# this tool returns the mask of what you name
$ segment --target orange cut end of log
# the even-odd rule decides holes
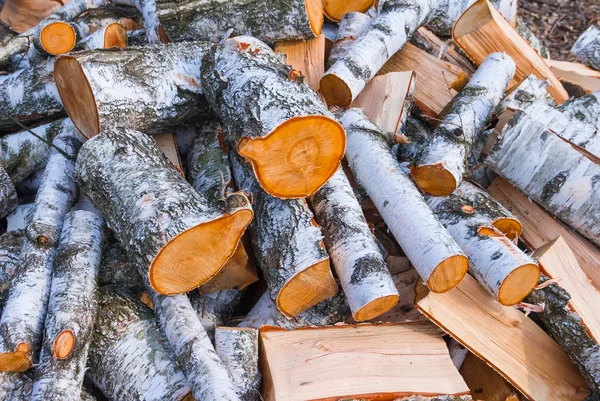
[[[296,316],[307,309],[332,296],[339,290],[331,271],[330,264],[330,259],[326,259],[303,270],[290,278],[280,291],[277,297],[276,302],[278,308],[284,315],[293,317]]]
[[[323,0],[305,0],[305,5],[308,18],[309,19],[311,28],[316,37],[321,33],[324,20],[324,15]]]
[[[456,188],[457,184],[456,180],[452,174],[441,165],[441,163],[433,165],[426,165],[418,166],[412,170],[412,175],[415,181],[421,190],[428,194],[436,196],[447,196],[453,193]]]
[[[200,286],[216,275],[234,253],[242,235],[253,217],[253,211],[246,209],[241,209],[232,214],[226,215],[215,220],[198,225],[187,230],[170,240],[159,252],[152,262],[149,273],[150,282],[155,291],[164,295],[171,295],[184,293]]]
[[[373,6],[375,0],[324,0],[324,13],[326,17],[335,22],[340,22],[342,18],[346,13],[353,12],[359,12],[363,13]]]
[[[493,221],[492,225],[501,232],[509,239],[513,241],[521,236],[522,230],[522,225],[517,219],[510,217],[504,218],[499,218]]]
[[[293,117],[281,124],[265,137],[249,138],[242,138],[238,144],[238,151],[252,166],[255,174],[262,188],[271,195],[280,198],[304,198],[311,195],[323,185],[338,169],[345,152],[346,142],[346,136],[343,128],[336,120],[320,115]]]
[[[539,267],[535,264],[525,264],[512,271],[504,280],[499,288],[498,297],[498,301],[505,306],[511,306],[520,302],[533,291],[539,281],[540,273]]]
[[[359,322],[373,319],[383,314],[393,308],[398,302],[399,298],[399,294],[393,294],[395,295],[390,295],[376,299],[367,304],[355,313],[353,317],[355,321]]]
[[[104,38],[104,48],[112,48],[114,47],[123,49],[123,48],[127,47],[128,41],[126,30],[123,26],[118,23],[114,22],[106,27]]]
[[[185,396],[185,397],[180,400],[182,401],[196,401],[192,393],[190,393]]]
[[[434,270],[427,281],[428,288],[433,292],[438,293],[442,293],[450,290],[460,283],[460,282],[464,277],[467,272],[469,264],[468,258],[463,255],[454,255],[441,262]]]
[[[32,367],[32,363],[30,357],[30,346],[26,343],[21,343],[17,346],[17,350],[13,352],[8,352],[0,354],[0,372],[24,372]]]
[[[143,29],[142,25],[138,23],[133,19],[127,17],[123,17],[118,21],[120,25],[124,27],[127,31]]]
[[[76,44],[76,35],[75,31],[71,25],[67,23],[59,21],[56,21],[45,26],[40,33],[39,39],[45,51],[52,55],[59,55],[70,52]]]
[[[72,353],[75,343],[75,338],[71,330],[64,330],[57,336],[54,342],[54,359],[64,359],[68,357]]]
[[[323,76],[320,81],[320,91],[327,101],[329,103],[341,107],[348,107],[352,101],[352,94],[350,89],[346,83],[342,79],[335,75],[330,73]]]

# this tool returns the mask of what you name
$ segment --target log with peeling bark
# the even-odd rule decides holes
[[[216,43],[224,37],[229,29],[233,29],[233,35],[249,35],[271,44],[278,40],[293,40],[314,38],[320,34],[323,21],[323,5],[321,0],[295,0],[281,1],[253,0],[237,0],[225,2],[214,0],[194,0],[184,4],[170,0],[156,0],[156,7],[159,19],[167,35],[171,41],[209,40]],[[277,25],[272,23],[278,21]]]
[[[348,137],[347,160],[357,181],[367,192],[392,233],[415,268],[431,290],[435,292],[445,292],[457,285],[468,271],[468,260],[460,248],[436,218],[423,199],[418,190],[391,155],[391,140],[358,109],[350,109],[341,116],[341,120],[347,132]]]
[[[228,370],[232,378],[235,387],[236,393],[241,401],[256,401],[260,400],[260,394],[261,374],[259,370],[259,361],[258,330],[251,328],[227,327],[220,326],[216,328],[215,337],[215,349],[217,354]]]
[[[106,286],[99,289],[97,319],[89,350],[87,375],[98,388],[112,401],[162,401],[166,400],[183,401],[192,401],[193,397],[185,375],[176,361],[166,336],[161,332],[156,323],[155,317],[151,310],[138,300],[126,288],[115,286]]]
[[[113,22],[96,30],[76,45],[75,50],[79,51],[84,50],[103,49],[107,49],[115,47],[122,49],[128,46],[126,29],[117,22]]]
[[[89,343],[91,338],[96,311],[97,272],[101,257],[104,224],[103,219],[93,212],[77,210],[70,213],[66,218],[54,262],[52,277],[52,284],[45,323],[45,332],[39,364],[36,369],[36,376],[30,400],[43,400],[62,399],[75,401],[79,399],[86,366]]]
[[[254,215],[245,194],[235,193],[228,196],[225,203],[216,204],[195,191],[170,164],[150,136],[128,129],[109,130],[87,141],[80,151],[76,167],[79,185],[105,217],[108,226],[112,229],[129,254],[144,262],[138,264],[139,273],[151,283],[152,287],[161,294],[176,294],[186,292],[203,284],[215,275],[235,251],[242,235]]]
[[[515,72],[515,64],[511,58],[502,53],[493,53],[486,58],[472,77],[468,84],[454,100],[450,110],[436,130],[431,141],[420,156],[412,173],[414,179],[419,187],[426,193],[437,196],[446,196],[450,194],[459,186],[466,171],[466,159],[470,152],[476,138],[484,128],[492,113],[504,96],[504,90],[512,78]]]
[[[600,91],[597,91],[583,96],[570,99],[558,107],[561,112],[568,117],[588,124],[592,126],[597,130],[600,130]]]
[[[237,188],[246,193],[252,198],[256,216],[249,229],[257,262],[267,282],[270,294],[280,311],[288,316],[295,316],[317,303],[334,295],[338,288],[331,272],[329,256],[322,241],[323,237],[320,227],[315,223],[313,214],[304,199],[282,199],[274,197],[265,192],[250,171],[250,166],[232,151],[230,155]]]
[[[349,12],[343,16],[338,28],[333,46],[327,60],[327,69],[332,66],[350,50],[359,36],[366,30],[367,30],[373,21],[373,19],[370,15],[359,12]]]
[[[470,265],[470,272],[502,305],[513,305],[522,301],[534,288],[537,284],[540,274],[539,268],[533,259],[520,250],[517,245],[492,225],[492,221],[488,217],[488,212],[485,207],[495,207],[494,202],[473,202],[472,199],[486,199],[484,192],[465,182],[452,194],[446,197],[433,197],[429,195],[426,199],[428,204],[440,221],[463,250],[469,259]]]
[[[352,48],[329,69],[321,80],[320,89],[328,102],[341,107],[346,107],[353,101],[384,64],[388,60],[407,43],[409,38],[417,28],[426,22],[437,5],[438,0],[414,0],[407,2],[400,0],[379,0],[379,13],[369,28],[357,38]]]
[[[125,49],[120,51],[108,50],[87,51],[59,57],[55,63],[54,76],[60,96],[70,117],[75,125],[87,139],[105,130],[113,128],[132,128],[151,134],[171,129],[185,121],[206,114],[207,110],[200,86],[200,67],[203,55],[214,45],[204,42],[194,42]]]
[[[354,194],[352,187],[344,172],[340,168],[324,186],[311,196],[310,201],[317,221],[323,228],[324,240],[343,290],[347,298],[354,320],[359,321],[370,320],[388,311],[398,302],[398,294],[383,255],[376,241],[364,216],[360,205]]]
[[[597,70],[600,70],[600,28],[595,22],[579,37],[571,49],[571,53],[575,55],[581,59],[583,63]]]
[[[340,165],[345,147],[345,135],[343,129],[316,94],[304,83],[300,73],[283,63],[282,56],[275,53],[263,43],[251,37],[241,36],[226,41],[217,49],[206,56],[202,64],[202,86],[207,98],[228,129],[227,139],[246,160],[250,162],[261,186],[271,195],[283,198],[297,198],[311,195],[330,178]]]
[[[242,300],[242,292],[235,289],[228,289],[207,294],[203,294],[197,290],[191,291],[188,295],[190,302],[205,330],[209,337],[214,341],[215,327],[222,325],[227,325],[233,316],[235,310]]]
[[[324,0],[324,13],[327,18],[332,21],[337,22],[343,21],[345,16],[346,16],[350,13],[365,13],[373,6],[374,2],[373,0]]]

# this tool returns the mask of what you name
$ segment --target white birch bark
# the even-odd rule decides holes
[[[321,81],[320,89],[329,103],[342,107],[346,107],[353,101],[391,56],[403,48],[412,34],[422,25],[427,22],[431,14],[438,7],[438,0],[415,0],[408,3],[402,0],[380,0],[378,9],[379,13],[368,30],[364,31],[356,40],[353,47],[328,70]]]
[[[525,79],[519,86],[504,98],[501,103],[502,109],[506,109],[511,111],[520,110],[524,110],[538,101],[543,101],[550,105],[555,105],[555,102],[550,95],[547,90],[549,82],[538,78],[532,74]]]
[[[359,184],[365,189],[394,236],[423,280],[431,286],[430,277],[439,269],[444,269],[445,262],[452,258],[456,267],[450,275],[454,278],[439,286],[430,289],[435,292],[445,292],[457,285],[467,271],[468,261],[460,248],[436,218],[423,199],[418,190],[403,171],[391,154],[391,144],[382,131],[366,117],[360,109],[350,109],[341,116],[341,121],[345,128],[348,136],[348,143],[346,157],[354,175]]]
[[[587,124],[594,126],[596,130],[600,130],[600,91],[598,91],[579,97],[570,99],[562,104],[558,108],[563,114],[572,119],[575,119]]]
[[[207,294],[203,294],[198,290],[191,291],[188,295],[191,304],[210,339],[214,342],[215,328],[222,325],[227,325],[232,317],[235,309],[241,302],[243,293],[235,289],[230,289]]]
[[[448,113],[435,131],[431,142],[423,151],[416,164],[414,175],[415,180],[422,190],[433,195],[447,195],[453,192],[461,183],[466,169],[466,158],[470,153],[475,139],[484,128],[492,113],[504,96],[504,90],[512,78],[515,72],[515,63],[509,56],[503,53],[493,53],[487,57],[479,67],[466,86],[454,100]],[[443,184],[423,175],[428,174],[431,169],[442,169],[446,171],[447,177]]]
[[[19,205],[14,212],[7,216],[7,226],[6,231],[9,232],[20,230],[23,230],[23,233],[29,221],[34,206],[33,202],[28,204]]]
[[[366,30],[367,30],[373,21],[373,18],[367,14],[356,12],[350,12],[345,14],[339,24],[334,43],[327,61],[327,68],[329,68],[350,50],[358,37]]]
[[[168,43],[169,39],[163,31],[158,17],[156,0],[112,0],[112,3],[122,5],[130,5],[135,7],[142,15],[144,22],[144,28],[147,44],[153,44]]]
[[[19,230],[15,231],[10,231],[0,236],[0,317],[8,297],[10,288],[15,277],[17,276],[22,245],[24,238],[24,234],[23,230]]]
[[[593,24],[579,37],[571,49],[571,53],[579,57],[583,63],[597,70],[600,70],[600,26]]]
[[[215,338],[215,349],[218,356],[223,362],[231,376],[238,396],[241,401],[257,401],[261,399],[260,394],[261,375],[258,367],[259,359],[258,337],[259,333],[257,329],[224,327],[216,327]]]

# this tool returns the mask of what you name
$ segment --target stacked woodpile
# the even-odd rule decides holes
[[[254,400],[573,401],[600,399],[600,116],[600,41],[599,28],[593,25],[572,48],[587,66],[544,59],[537,38],[517,26],[515,0],[189,0],[72,0],[59,7],[56,2],[6,0],[0,19],[7,28],[0,44],[0,314],[0,400],[223,401]]]

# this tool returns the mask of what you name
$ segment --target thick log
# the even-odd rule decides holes
[[[215,329],[218,326],[227,325],[232,317],[235,309],[240,303],[242,299],[242,292],[234,289],[230,289],[207,294],[203,294],[197,290],[190,292],[188,295],[190,302],[205,330],[209,337],[214,341]]]
[[[537,284],[540,274],[539,268],[532,258],[524,253],[508,238],[499,230],[492,226],[492,222],[488,217],[488,213],[499,214],[499,210],[487,212],[486,207],[497,208],[498,203],[487,201],[489,197],[472,185],[465,182],[452,194],[446,197],[433,197],[429,195],[426,199],[428,204],[437,217],[469,258],[470,266],[469,272],[503,305],[513,305],[522,301],[534,288]],[[481,199],[485,202],[473,202],[473,199]]]
[[[579,57],[583,63],[597,70],[600,70],[600,28],[597,24],[593,24],[579,37],[571,49],[571,53]]]
[[[334,43],[328,58],[327,61],[327,69],[331,68],[339,59],[343,58],[352,47],[357,39],[363,32],[367,30],[373,21],[373,18],[369,15],[362,12],[350,12],[343,15],[336,34]]]
[[[338,277],[351,309],[353,318],[357,321],[370,320],[388,311],[398,302],[398,294],[382,253],[375,238],[371,232],[360,205],[354,194],[352,187],[344,173],[340,168],[329,181],[310,198],[317,222],[323,227],[324,241],[330,255]]]
[[[218,50],[207,55],[202,64],[202,86],[209,101],[228,129],[228,140],[246,160],[250,162],[261,186],[271,195],[283,198],[297,198],[311,195],[330,178],[340,165],[345,147],[345,135],[343,129],[316,94],[303,81],[300,74],[284,63],[281,56],[273,52],[263,43],[251,37],[242,36],[227,40]]]
[[[323,21],[323,5],[321,0],[294,0],[278,2],[263,0],[238,0],[223,2],[216,0],[196,0],[185,3],[176,2],[171,0],[156,0],[156,7],[159,19],[170,40],[175,42],[197,40],[205,40],[217,43],[225,36],[229,29],[233,29],[232,36],[249,35],[272,45],[276,40],[294,40],[314,38],[320,34]]]
[[[329,257],[322,242],[323,236],[320,228],[314,221],[314,217],[305,200],[276,198],[266,193],[249,170],[249,165],[238,155],[231,151],[232,166],[237,188],[252,197],[256,217],[249,229],[257,262],[267,282],[270,294],[281,312],[289,316],[295,316],[317,303],[334,295],[337,291],[337,285],[331,273]]]
[[[192,400],[191,391],[184,374],[176,361],[166,337],[157,326],[155,317],[151,310],[138,300],[127,290],[122,287],[106,286],[99,289],[97,319],[89,350],[87,375],[100,390],[112,401],[162,401],[166,400],[187,401]]]
[[[4,218],[15,210],[18,204],[17,192],[15,186],[12,181],[6,170],[0,165],[0,218]]]
[[[466,159],[469,154],[477,137],[484,128],[492,113],[504,96],[504,91],[515,72],[515,64],[511,58],[502,53],[493,53],[487,57],[477,70],[467,85],[454,100],[450,110],[433,134],[433,139],[423,151],[417,162],[412,174],[418,186],[426,193],[437,196],[446,196],[450,194],[459,186],[466,171]]]
[[[582,122],[593,126],[596,130],[600,130],[600,90],[586,95],[570,99],[558,107],[558,110],[571,119],[575,119]]]
[[[76,45],[75,50],[79,51],[82,50],[105,49],[116,47],[122,49],[126,47],[128,43],[127,38],[127,34],[125,28],[117,22],[113,22],[96,30]]]
[[[360,109],[350,109],[340,117],[348,135],[347,160],[357,181],[367,192],[394,236],[411,262],[432,291],[439,292],[447,291],[457,285],[466,273],[468,268],[468,261],[461,249],[435,217],[416,188],[391,154],[391,142],[379,128],[371,122]],[[437,238],[432,242],[430,238]]]
[[[92,212],[77,210],[67,214],[54,262],[54,268],[52,274],[52,284],[45,323],[45,332],[39,364],[36,369],[36,376],[30,401],[61,399],[67,401],[79,401],[87,359],[88,349],[97,308],[96,299],[98,267],[101,257],[104,224],[103,219]]]
[[[379,0],[379,13],[369,28],[356,39],[351,51],[341,58],[329,69],[321,80],[320,89],[328,102],[341,107],[346,107],[353,101],[380,69],[397,51],[401,50],[417,28],[425,23],[437,5],[438,0],[414,0],[407,3],[401,0]]]
[[[374,2],[373,0],[324,0],[324,13],[327,18],[332,21],[337,22],[343,21],[345,16],[346,16],[350,13],[364,13],[372,7]]]
[[[133,130],[121,129],[107,131],[87,141],[81,149],[76,166],[79,186],[105,217],[107,223],[130,254],[143,262],[138,264],[139,273],[151,283],[152,287],[161,294],[176,294],[186,292],[203,284],[215,275],[235,251],[239,241],[253,215],[248,199],[244,194],[236,193],[229,195],[225,203],[214,203],[194,190],[170,164],[151,137]]]
[[[186,121],[204,114],[207,109],[199,86],[200,78],[200,67],[203,55],[214,45],[204,42],[171,44],[163,46],[152,46],[141,48],[130,48],[118,51],[106,50],[87,51],[59,57],[55,63],[54,74],[60,96],[67,112],[75,125],[87,139],[105,130],[115,128],[132,128],[150,134],[168,131]]]
[[[217,354],[228,370],[232,378],[238,396],[241,401],[256,401],[260,400],[260,393],[261,375],[259,370],[258,361],[259,348],[258,343],[258,330],[251,328],[241,328],[225,327],[221,326],[216,328],[215,337],[215,349]]]

